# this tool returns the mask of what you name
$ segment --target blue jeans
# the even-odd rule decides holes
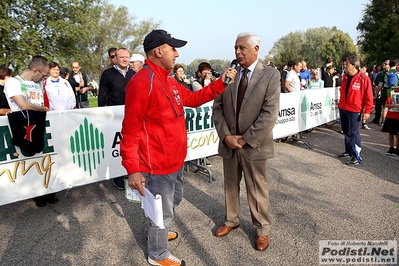
[[[155,175],[143,173],[146,179],[146,186],[154,195],[159,194],[162,198],[163,216],[165,229],[161,229],[149,219],[148,238],[148,257],[154,260],[164,260],[169,257],[170,253],[168,249],[169,248],[168,239],[168,235],[170,224],[174,216],[174,209],[181,203],[183,196],[183,166],[181,169],[174,173],[163,175]]]
[[[342,130],[344,134],[345,140],[345,152],[349,154],[352,158],[356,158],[360,163],[363,159],[360,157],[361,145],[361,139],[359,129],[360,131],[361,114],[339,109],[341,125]]]

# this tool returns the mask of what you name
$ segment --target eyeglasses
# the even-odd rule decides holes
[[[42,79],[46,79],[49,75],[50,74],[45,75],[38,69],[36,70],[42,75]]]
[[[110,55],[111,60],[112,59],[115,58],[116,55]]]

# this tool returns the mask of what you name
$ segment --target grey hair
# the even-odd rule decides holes
[[[244,37],[248,37],[247,41],[252,47],[259,46],[260,46],[260,38],[255,34],[251,32],[242,32],[237,35],[237,39],[240,38]]]
[[[347,56],[347,60],[346,58],[347,62],[348,62],[356,67],[356,69],[359,69],[360,67],[360,60],[355,56],[349,56],[348,58]]]

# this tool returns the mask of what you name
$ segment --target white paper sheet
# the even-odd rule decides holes
[[[144,197],[140,195],[140,193],[136,190],[132,190],[126,183],[126,197],[129,201],[136,202],[141,202],[141,206],[144,210],[146,217],[149,217],[159,228],[164,229],[163,215],[162,202],[162,197],[158,194],[154,196],[147,188],[143,186],[144,193]]]

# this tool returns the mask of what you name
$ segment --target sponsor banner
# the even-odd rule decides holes
[[[11,144],[12,135],[8,125],[7,117],[0,117],[0,204],[4,204],[66,189],[126,174],[126,172],[121,165],[119,154],[120,131],[124,107],[118,107],[110,107],[47,112],[46,122],[45,145],[42,153],[38,153],[32,156],[26,156],[20,148]]]
[[[397,265],[397,240],[321,240],[319,243],[319,264],[324,265],[326,264],[331,265],[337,264],[341,265],[350,264],[357,264],[370,265],[374,264],[383,265]]]
[[[280,109],[278,117],[275,126],[273,130],[273,136],[275,139],[278,138],[292,135],[300,132],[299,123],[299,119],[300,111],[299,107],[300,97],[303,94],[300,92],[293,92],[291,93],[282,93],[280,96]]]
[[[212,113],[213,101],[212,101],[205,104],[198,108],[185,108],[186,126],[187,130],[188,144],[188,150],[186,158],[186,161],[194,160],[195,159],[204,157],[214,155],[218,153],[218,148],[219,138],[215,127]]]
[[[127,171],[122,167],[119,146],[121,135],[121,127],[124,110],[123,106],[107,107],[48,112],[46,117],[45,144],[43,151],[32,156],[27,156],[21,148],[11,145],[12,136],[7,117],[0,117],[0,205],[1,205],[103,180],[125,175]],[[336,98],[336,89],[323,89],[307,90],[295,93],[281,94],[279,115],[273,132],[275,139],[300,132],[308,128],[328,122],[337,118]],[[212,101],[197,108],[185,108],[187,132],[187,154],[186,161],[217,154],[219,138],[215,129],[212,113]]]
[[[300,131],[306,130],[328,122],[337,119],[339,113],[337,104],[339,99],[339,91],[334,88],[328,88],[324,89],[320,89],[306,90],[301,92],[300,97],[300,114],[299,127]]]

